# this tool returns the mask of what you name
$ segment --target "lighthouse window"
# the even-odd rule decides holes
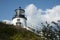
[[[17,21],[20,21],[20,19],[17,19]]]
[[[17,22],[16,25],[19,25],[17,26],[21,25],[21,22]]]

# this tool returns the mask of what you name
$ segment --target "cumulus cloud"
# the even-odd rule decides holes
[[[41,23],[47,21],[49,22],[54,21],[60,20],[60,5],[58,5],[50,9],[46,9],[44,12],[42,9],[38,9],[34,4],[29,4],[31,5],[26,6],[25,11],[27,18],[27,22],[28,26],[32,26],[31,25],[35,27],[35,29],[37,25],[38,26],[40,27]],[[44,13],[44,14],[43,15],[43,13]]]
[[[45,16],[48,22],[48,18],[49,20],[50,21],[55,21],[60,20],[60,5],[58,5],[56,6],[51,9],[48,9],[44,12],[46,12]]]

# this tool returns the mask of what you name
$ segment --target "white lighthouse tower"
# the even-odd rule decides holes
[[[21,26],[22,27],[26,27],[27,26],[26,22],[27,18],[25,16],[25,10],[23,8],[22,10],[20,6],[19,8],[15,10],[15,14],[13,18],[12,17],[12,21],[13,25]]]

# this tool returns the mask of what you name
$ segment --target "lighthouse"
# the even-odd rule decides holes
[[[15,9],[15,14],[13,18],[12,17],[12,21],[13,25],[21,26],[22,27],[26,27],[27,25],[26,21],[27,19],[25,16],[25,10],[20,7],[17,9]]]

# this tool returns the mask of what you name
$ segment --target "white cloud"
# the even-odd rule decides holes
[[[7,24],[12,24],[12,21],[10,20],[3,20],[1,21]]]
[[[49,21],[55,21],[60,20],[60,5],[58,5],[56,6],[51,9],[47,9],[46,11],[46,15],[45,16],[48,22]],[[48,17],[47,18],[47,16],[48,16]],[[48,19],[49,19],[49,20],[48,21]]]
[[[33,25],[35,27],[34,25],[39,26],[41,22],[43,22],[48,21],[48,22],[60,20],[60,5],[58,5],[54,7],[51,9],[46,9],[44,12],[42,9],[38,9],[34,4],[31,4],[27,6],[25,10],[26,16],[27,14],[27,20],[28,18],[27,23],[29,25]],[[46,13],[44,15],[41,13]]]

